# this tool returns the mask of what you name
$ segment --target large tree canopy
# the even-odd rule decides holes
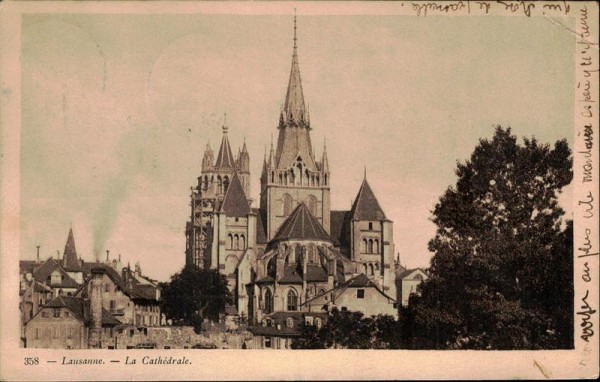
[[[172,276],[170,282],[162,284],[162,295],[161,308],[166,317],[178,324],[191,325],[198,327],[205,317],[217,321],[220,313],[224,312],[225,308],[231,301],[231,294],[227,286],[227,281],[223,275],[219,274],[218,270],[206,270],[193,266],[187,266],[180,272]]]
[[[430,277],[421,287],[422,296],[413,298],[408,308],[402,310],[404,338],[415,347],[440,348],[510,349],[517,348],[563,348],[572,346],[572,314],[573,277],[572,224],[562,222],[563,211],[558,204],[557,195],[572,180],[572,163],[571,152],[565,140],[557,141],[552,149],[548,144],[540,144],[535,138],[525,139],[521,146],[509,130],[498,127],[492,140],[482,139],[469,160],[458,164],[456,186],[448,188],[435,207],[432,220],[437,226],[436,236],[429,242],[429,249],[434,253],[429,271]]]
[[[400,349],[400,333],[398,321],[394,317],[387,315],[379,315],[371,317],[364,317],[363,313],[350,311],[340,311],[335,307],[321,328],[302,323],[300,327],[300,336],[292,342],[292,349]]]

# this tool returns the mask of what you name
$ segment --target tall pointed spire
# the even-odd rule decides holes
[[[222,128],[223,136],[221,144],[215,165],[215,167],[222,168],[234,168],[235,162],[229,143],[228,138],[227,114],[225,112],[224,117],[224,122]]]
[[[326,137],[324,140],[324,144],[322,160],[321,159],[322,170],[325,172],[329,172],[329,167],[327,154]]]
[[[295,13],[294,15],[294,30],[292,63],[286,98],[283,111],[285,119],[285,122],[298,124],[305,121],[305,107],[298,61],[297,46],[297,21]]]
[[[77,253],[74,238],[73,232],[72,228],[70,228],[68,236],[63,255],[63,267],[70,270],[77,270],[81,267],[77,259]]]

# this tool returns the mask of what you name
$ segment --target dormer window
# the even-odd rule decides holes
[[[62,278],[61,274],[57,271],[53,271],[51,275],[51,284],[59,284],[62,282]]]

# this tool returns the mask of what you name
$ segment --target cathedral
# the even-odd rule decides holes
[[[234,157],[228,138],[229,130],[225,120],[221,143],[216,156],[208,144],[205,150],[201,170],[196,187],[192,188],[190,219],[186,226],[186,263],[209,269],[218,269],[228,280],[239,314],[255,324],[264,322],[264,318],[282,312],[304,312],[323,313],[334,307],[344,310],[358,310],[368,315],[381,313],[397,316],[394,261],[393,222],[387,218],[365,176],[350,210],[344,211],[331,210],[331,170],[325,146],[319,156],[312,145],[310,115],[304,99],[297,51],[296,20],[294,16],[294,32],[291,68],[285,101],[278,119],[278,136],[275,148],[272,141],[269,153],[264,156],[260,178],[260,198],[256,207],[250,197],[250,157],[245,143]]]

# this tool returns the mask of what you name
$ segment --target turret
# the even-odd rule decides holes
[[[202,162],[202,170],[203,172],[210,171],[213,165],[214,161],[214,155],[209,143],[207,143]]]

